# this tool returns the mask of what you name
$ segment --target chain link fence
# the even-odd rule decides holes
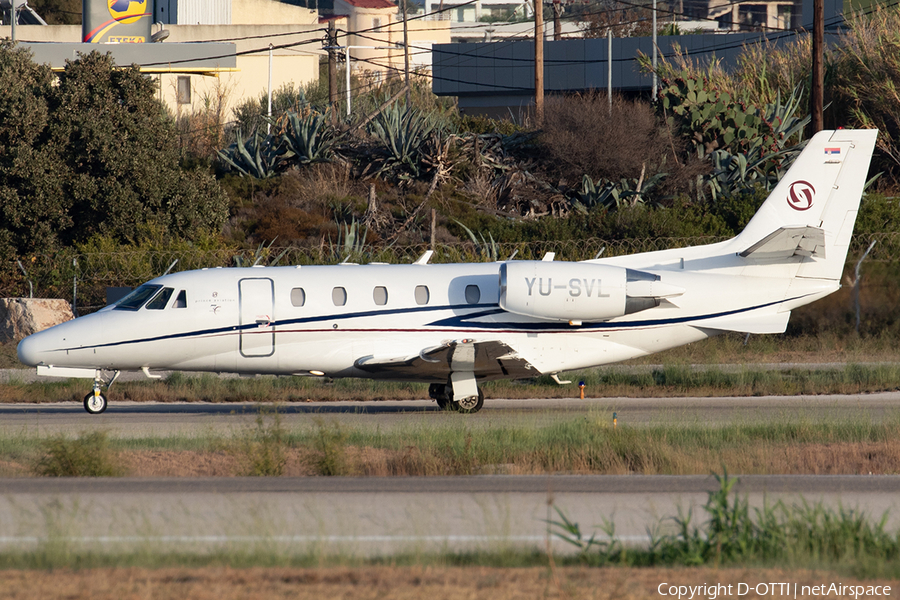
[[[43,297],[68,299],[83,313],[104,306],[107,287],[133,287],[162,274],[175,262],[172,272],[204,268],[273,265],[335,264],[343,261],[363,263],[375,262],[412,263],[430,247],[426,244],[407,246],[348,248],[330,244],[323,244],[317,247],[262,248],[258,250],[209,250],[145,251],[81,254],[68,250],[52,254],[31,256],[12,260],[0,274],[0,297]],[[728,238],[722,237],[687,237],[613,240],[591,239],[566,241],[549,240],[512,243],[493,243],[475,244],[471,242],[437,245],[431,263],[472,262],[510,259],[539,260],[548,252],[553,252],[558,260],[584,260],[599,256],[614,256],[715,243]],[[855,263],[873,240],[878,241],[866,261],[896,263],[900,258],[900,232],[855,235],[848,254],[848,264]]]

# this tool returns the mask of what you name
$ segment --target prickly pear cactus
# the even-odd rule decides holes
[[[760,136],[764,137],[763,146],[777,147],[776,140],[771,138],[776,130],[768,123],[759,109],[711,86],[705,78],[683,73],[666,81],[661,94],[662,106],[668,117],[670,127],[681,129],[681,133],[689,137],[703,156],[720,149],[726,149],[733,153],[745,152],[759,141]]]

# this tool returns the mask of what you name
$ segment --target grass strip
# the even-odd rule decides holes
[[[386,430],[342,425],[335,420],[315,417],[292,429],[285,426],[276,409],[262,407],[254,423],[224,435],[206,431],[194,436],[118,438],[86,432],[75,438],[33,436],[23,433],[0,436],[0,476],[55,475],[81,476],[98,474],[72,467],[88,465],[111,465],[114,473],[136,476],[260,475],[362,475],[367,476],[578,473],[607,474],[706,474],[726,468],[731,472],[747,474],[894,474],[900,471],[900,413],[874,422],[864,415],[837,420],[777,419],[767,423],[612,426],[610,413],[599,411],[551,423],[484,424],[458,420],[413,423]]]

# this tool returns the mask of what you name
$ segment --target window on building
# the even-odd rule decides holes
[[[178,104],[191,104],[191,80],[190,76],[177,76],[176,100]]]
[[[373,291],[373,298],[376,305],[382,306],[387,304],[388,298],[388,292],[386,287],[380,286],[376,286]]]
[[[377,28],[381,26],[382,22],[382,20],[380,17],[376,17],[372,19],[372,24],[373,28]]]
[[[477,304],[480,300],[481,294],[480,289],[477,285],[471,284],[466,286],[465,291],[465,299],[468,304]]]
[[[187,308],[186,294],[186,290],[181,290],[178,295],[174,304],[173,303],[173,308]]]
[[[430,298],[430,294],[427,286],[420,285],[415,287],[415,297],[417,305],[428,305]]]
[[[332,299],[335,306],[344,306],[347,301],[347,293],[344,287],[334,287],[332,294]]]
[[[305,305],[305,292],[303,288],[293,288],[291,291],[291,302],[293,306],[297,307],[301,307]]]

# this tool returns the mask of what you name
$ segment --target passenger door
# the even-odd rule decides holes
[[[275,336],[274,317],[274,285],[272,280],[268,278],[240,279],[239,285],[240,327],[240,354],[245,357],[261,357],[272,356],[274,352]]]

